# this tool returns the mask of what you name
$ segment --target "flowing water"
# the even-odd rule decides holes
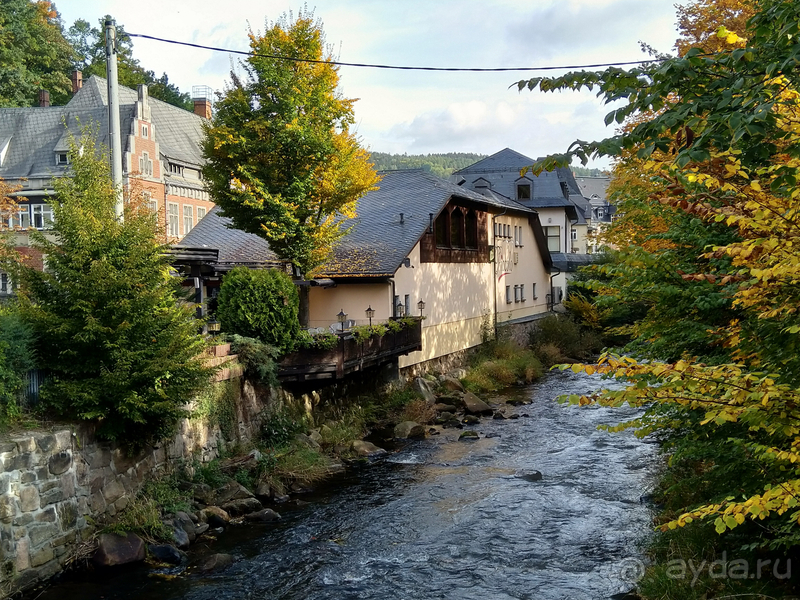
[[[640,547],[651,528],[651,512],[639,499],[647,491],[657,460],[657,447],[626,433],[612,434],[597,430],[597,424],[617,422],[637,414],[633,409],[582,408],[555,403],[558,394],[588,393],[604,384],[599,378],[565,372],[551,374],[535,385],[508,393],[533,402],[515,409],[521,418],[514,420],[485,420],[474,428],[482,434],[480,441],[457,441],[459,431],[452,429],[399,449],[383,461],[351,470],[334,484],[307,497],[308,505],[275,507],[284,517],[278,524],[231,527],[218,540],[194,545],[191,554],[225,552],[236,556],[235,564],[219,574],[166,576],[142,566],[88,574],[49,588],[38,600],[161,599],[219,600],[270,599],[536,599],[607,599],[629,590],[641,563]],[[544,475],[540,481],[525,480],[518,475],[536,469]]]

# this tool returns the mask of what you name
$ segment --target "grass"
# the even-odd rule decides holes
[[[172,541],[172,530],[162,522],[162,515],[183,511],[190,511],[192,507],[191,497],[179,489],[177,477],[173,476],[163,476],[150,479],[145,482],[138,494],[131,498],[126,508],[115,516],[115,522],[104,528],[104,532],[121,533],[132,532],[149,541]]]
[[[471,367],[463,381],[465,388],[475,393],[481,393],[493,391],[514,385],[518,381],[530,383],[542,375],[542,365],[535,353],[529,349],[523,348],[514,342],[496,340],[485,343],[473,360]]]

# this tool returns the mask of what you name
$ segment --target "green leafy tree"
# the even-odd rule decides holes
[[[299,328],[298,314],[299,300],[297,289],[288,275],[275,269],[259,270],[251,270],[244,267],[236,267],[225,276],[218,298],[217,314],[225,331],[234,334],[250,338],[257,338],[270,345],[285,351],[291,349]]]
[[[665,362],[605,354],[597,365],[573,366],[589,373],[599,372],[631,383],[627,388],[571,399],[575,402],[649,407],[644,418],[620,426],[637,428],[639,434],[655,433],[667,439],[673,451],[667,474],[679,480],[666,491],[684,493],[659,523],[666,536],[687,526],[725,533],[730,548],[769,549],[800,546],[800,412],[800,320],[798,316],[800,269],[800,188],[800,44],[800,4],[784,0],[759,0],[744,30],[717,29],[714,41],[722,50],[711,54],[704,48],[681,48],[682,56],[628,70],[612,69],[596,73],[585,72],[519,82],[520,89],[558,90],[592,87],[607,102],[619,103],[607,116],[607,123],[635,120],[612,137],[595,142],[576,142],[565,154],[547,158],[536,169],[570,162],[573,156],[612,155],[628,169],[637,168],[649,190],[626,207],[640,212],[624,216],[628,224],[616,233],[632,241],[635,247],[625,250],[626,268],[617,270],[618,280],[604,283],[616,290],[643,290],[651,264],[641,257],[675,255],[675,261],[659,264],[661,282],[667,274],[696,300],[687,304],[687,296],[677,296],[655,335],[677,339],[694,329],[697,344]],[[690,308],[701,302],[719,302],[724,313],[712,324]],[[707,347],[715,338],[725,351],[709,365]],[[635,231],[640,224],[658,226],[657,236]],[[696,323],[712,329],[705,343]],[[707,40],[705,32],[697,31],[687,39]],[[710,587],[707,595],[721,596],[723,589]],[[701,5],[731,6],[732,2],[705,2]],[[648,357],[644,343],[639,352]]]
[[[205,345],[189,305],[179,301],[177,280],[171,274],[163,248],[157,241],[157,219],[140,199],[133,198],[125,207],[124,222],[116,221],[114,209],[116,198],[106,157],[96,153],[92,132],[85,132],[80,142],[73,142],[70,152],[71,177],[55,180],[57,202],[53,203],[54,220],[51,235],[32,233],[33,246],[46,255],[47,267],[44,272],[22,265],[11,265],[20,284],[20,310],[36,334],[38,362],[52,377],[41,389],[42,404],[61,418],[95,422],[102,437],[138,446],[171,434],[178,420],[185,414],[184,406],[208,380],[210,372],[200,357]]]
[[[230,86],[216,104],[216,114],[207,129],[203,149],[207,162],[204,173],[213,197],[238,228],[264,237],[278,256],[291,261],[305,273],[310,273],[327,259],[334,244],[347,231],[340,226],[341,217],[353,217],[356,200],[375,186],[377,178],[368,157],[348,128],[354,121],[352,106],[354,101],[342,97],[337,90],[338,73],[325,42],[321,22],[302,11],[296,19],[286,15],[268,27],[263,35],[250,34],[251,55],[241,65],[245,73],[243,78],[232,72]]]
[[[189,111],[193,111],[193,103],[188,93],[181,93],[177,86],[169,82],[168,74],[164,73],[158,78],[152,70],[146,70],[133,55],[133,42],[122,26],[118,24],[116,28],[117,32],[118,68],[118,78],[120,85],[133,88],[141,84],[147,84],[150,96]],[[107,16],[99,20],[99,27],[92,27],[90,23],[81,19],[77,20],[69,29],[66,36],[75,50],[74,68],[82,71],[85,77],[93,75],[105,78],[107,74],[105,51],[105,21],[111,17]]]
[[[38,92],[43,89],[49,90],[52,104],[64,104],[68,98],[71,88],[69,73],[73,49],[64,37],[59,16],[51,2],[43,0],[4,0],[0,4],[0,107],[33,106],[38,103]]]

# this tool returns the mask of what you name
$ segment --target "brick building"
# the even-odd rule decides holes
[[[119,87],[123,161],[123,183],[126,188],[139,189],[145,194],[153,210],[157,211],[166,240],[176,241],[185,236],[214,205],[205,189],[201,173],[203,161],[200,145],[203,137],[202,125],[211,115],[210,94],[203,88],[196,88],[195,113],[190,112],[149,97],[146,85],[136,90]],[[23,189],[16,193],[20,212],[5,219],[4,225],[15,231],[15,246],[41,268],[43,261],[28,244],[27,231],[32,228],[46,231],[52,222],[53,179],[68,175],[68,152],[70,135],[79,136],[83,127],[94,126],[98,145],[109,147],[107,81],[94,75],[84,83],[77,72],[73,78],[74,97],[64,106],[50,106],[45,91],[40,98],[40,106],[25,108],[0,108],[0,178]],[[5,274],[0,274],[0,295],[10,293],[10,285]]]

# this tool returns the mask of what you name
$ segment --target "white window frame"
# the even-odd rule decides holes
[[[561,252],[561,227],[557,225],[550,225],[544,227],[546,237],[548,250],[551,252]],[[557,242],[557,246],[558,247],[554,248],[550,246],[555,245],[550,242]]]
[[[184,204],[182,209],[183,223],[183,231],[184,235],[188,234],[192,230],[194,226],[194,208],[192,205]]]
[[[143,123],[142,125],[141,123],[141,137],[146,139],[149,138],[149,129],[148,125]]]
[[[514,285],[514,302],[518,304],[521,300],[520,286],[518,285]]]
[[[140,168],[140,174],[146,176],[153,176],[153,161],[154,160],[150,159],[149,152],[143,151],[141,156],[139,160]]]
[[[512,301],[511,286],[507,284],[506,289],[506,303],[511,305]]]
[[[33,226],[37,229],[51,229],[53,221],[53,208],[48,204],[32,204],[31,219]]]
[[[179,230],[179,204],[170,202],[167,209],[167,233],[169,237],[177,238],[180,237]]]
[[[58,166],[64,166],[69,164],[69,156],[67,152],[56,152],[55,157],[55,164]]]
[[[576,228],[571,228],[571,237],[572,241],[577,241],[578,239],[578,232]]]
[[[204,207],[198,207],[200,206],[196,207],[197,215],[197,221],[198,223],[205,217],[207,213],[207,209]]]

